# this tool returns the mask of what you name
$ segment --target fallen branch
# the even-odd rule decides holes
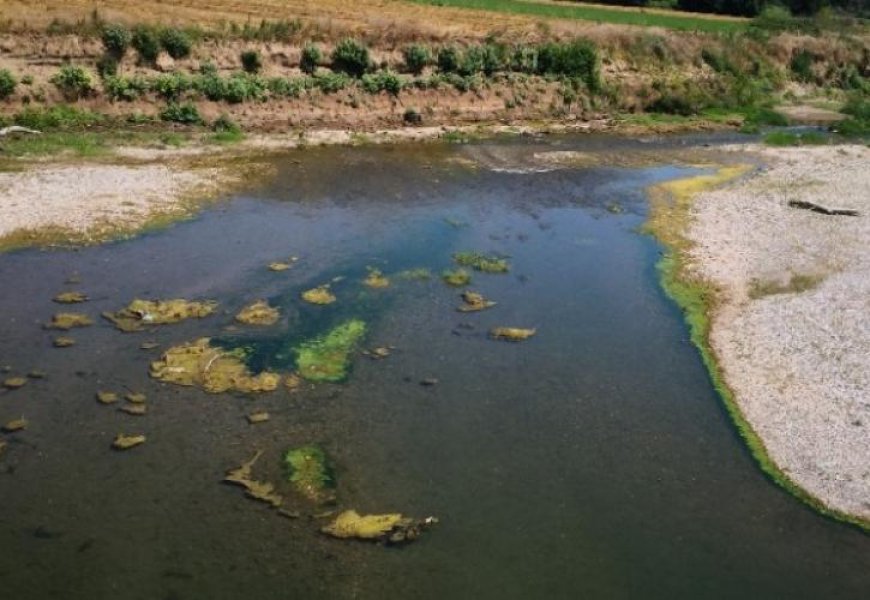
[[[10,126],[0,129],[0,136],[6,136],[13,133],[24,133],[40,135],[43,133],[40,131],[19,126]]]
[[[853,209],[839,208],[829,208],[809,201],[797,200],[791,200],[787,203],[789,207],[804,209],[822,214],[834,216],[859,216],[858,211]]]

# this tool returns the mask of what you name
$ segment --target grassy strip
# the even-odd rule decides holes
[[[731,181],[747,173],[751,167],[740,165],[720,168],[716,174],[687,178],[664,183],[651,189],[651,212],[645,230],[655,236],[665,247],[665,254],[657,266],[665,293],[679,305],[689,326],[691,339],[699,351],[712,383],[722,400],[738,431],[762,470],[771,480],[820,513],[870,532],[870,522],[831,508],[792,481],[771,459],[763,442],[741,411],[718,363],[710,342],[711,317],[718,301],[715,287],[691,273],[688,267],[688,253],[693,244],[686,236],[690,222],[690,209],[696,195]]]
[[[648,27],[655,26],[680,30],[693,30],[709,32],[729,32],[742,31],[747,28],[747,23],[735,20],[713,19],[696,17],[689,14],[665,14],[661,12],[647,12],[612,9],[596,6],[578,4],[574,5],[548,4],[516,0],[410,0],[419,4],[423,4],[493,11],[553,18],[581,20]]]

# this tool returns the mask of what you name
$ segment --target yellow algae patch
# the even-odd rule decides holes
[[[265,392],[275,390],[280,383],[281,377],[275,373],[263,372],[257,375],[252,375],[242,360],[243,356],[240,351],[230,351],[210,346],[208,338],[202,338],[190,343],[172,347],[163,354],[160,360],[151,363],[150,375],[154,378],[165,382],[188,386],[198,386],[210,393],[221,393],[230,391],[249,392]]]
[[[126,450],[145,443],[146,439],[146,435],[127,435],[119,434],[112,443],[112,448],[119,450]]]
[[[251,413],[245,416],[249,424],[256,424],[268,421],[270,420],[270,414],[265,411],[256,411],[258,412]]]
[[[110,391],[98,391],[96,395],[97,400],[100,404],[107,405],[112,404],[118,402],[119,398],[118,394],[114,392]]]
[[[454,270],[445,270],[442,274],[443,281],[447,284],[454,287],[459,287],[467,285],[471,282],[471,274],[466,270],[461,268]]]
[[[369,268],[369,272],[366,278],[364,279],[363,284],[371,288],[379,289],[389,287],[390,281],[380,270],[373,268]]]
[[[28,422],[25,418],[18,418],[10,421],[4,424],[0,429],[7,433],[11,433],[19,431],[26,429]]]
[[[481,294],[470,291],[466,291],[460,295],[464,303],[456,309],[461,312],[472,312],[484,310],[496,305],[496,302],[488,300]]]
[[[286,271],[293,267],[295,263],[299,260],[298,257],[291,257],[286,261],[279,261],[270,263],[268,267],[271,271],[278,272]]]
[[[51,322],[45,325],[45,328],[50,329],[68,330],[73,328],[89,326],[93,324],[92,319],[86,315],[78,313],[57,313],[52,318]]]
[[[88,300],[88,296],[81,292],[72,291],[70,292],[64,292],[59,294],[53,298],[53,301],[57,303],[66,304],[82,303]]]
[[[333,522],[321,529],[323,533],[342,539],[354,538],[365,540],[376,540],[394,544],[409,542],[417,539],[424,529],[438,522],[434,517],[418,520],[394,513],[375,515],[360,515],[354,510],[348,510],[339,514]]]
[[[529,329],[509,327],[497,327],[490,330],[490,334],[493,339],[498,339],[517,342],[526,340],[535,335],[536,329],[533,328]]]
[[[12,377],[4,380],[2,384],[5,388],[12,390],[20,388],[27,384],[27,378],[21,377]]]
[[[262,454],[262,451],[258,451],[251,459],[237,468],[228,471],[223,481],[227,483],[238,485],[244,488],[248,497],[267,503],[276,508],[281,506],[283,499],[275,490],[274,485],[268,482],[257,481],[252,479],[252,467]]]
[[[139,331],[148,325],[169,324],[192,318],[203,318],[213,313],[217,307],[217,303],[212,301],[190,301],[182,299],[160,300],[151,301],[147,300],[135,299],[125,308],[115,313],[103,312],[103,317],[112,322],[119,329],[126,332]]]
[[[53,340],[53,346],[57,348],[66,348],[75,345],[75,341],[73,338],[66,336],[59,336]]]
[[[245,307],[235,316],[235,320],[241,323],[249,325],[271,325],[277,322],[280,317],[279,309],[270,306],[266,300],[259,300]]]
[[[336,301],[336,297],[330,290],[330,285],[326,284],[306,291],[301,294],[303,300],[309,303],[319,305],[327,305]]]

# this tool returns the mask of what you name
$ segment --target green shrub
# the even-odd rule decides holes
[[[352,39],[343,39],[336,47],[333,51],[331,56],[332,66],[333,70],[359,78],[370,68],[370,61],[368,49],[360,43]]]
[[[814,80],[814,74],[812,68],[815,61],[814,55],[806,49],[802,49],[793,55],[790,62],[790,69],[798,81],[805,82],[810,82]]]
[[[850,115],[848,118],[834,125],[833,129],[842,135],[849,137],[865,137],[870,136],[870,100],[865,94],[857,93],[851,96],[841,110],[845,114]]]
[[[306,44],[301,53],[300,68],[303,72],[310,75],[315,73],[322,59],[322,54],[319,48],[311,44]]]
[[[160,118],[164,121],[190,125],[202,125],[204,122],[195,105],[191,103],[180,104],[174,103],[169,103],[166,107],[160,114]]]
[[[147,80],[140,76],[130,78],[119,76],[109,76],[103,80],[103,88],[104,92],[111,100],[132,101],[136,100],[143,96],[149,89],[149,84]]]
[[[766,145],[777,146],[825,145],[829,143],[829,139],[823,135],[817,132],[795,133],[783,131],[775,131],[764,136],[763,141]]]
[[[198,71],[201,75],[212,76],[218,76],[218,71],[217,67],[212,61],[208,60],[200,64]]]
[[[352,80],[342,72],[336,73],[319,73],[314,75],[312,79],[313,86],[322,92],[327,94],[337,92],[349,86]]]
[[[312,84],[308,78],[301,77],[297,78],[283,78],[277,77],[268,79],[266,84],[270,94],[274,97],[298,98]]]
[[[161,97],[169,101],[177,101],[184,93],[193,88],[193,83],[189,77],[182,73],[175,72],[173,73],[160,75],[153,79],[151,83],[151,90],[155,92]]]
[[[786,116],[772,109],[763,107],[759,108],[753,108],[746,111],[744,122],[744,127],[752,127],[757,128],[763,126],[770,126],[781,127],[788,126],[789,122]]]
[[[96,64],[97,73],[102,80],[108,77],[112,77],[117,75],[119,64],[117,58],[113,55],[107,52],[99,58]]]
[[[260,72],[262,68],[262,59],[259,51],[251,49],[243,51],[240,55],[240,58],[243,70],[247,73],[252,74],[256,74]]]
[[[121,24],[114,24],[106,26],[102,33],[101,39],[107,55],[113,57],[116,61],[120,61],[125,55],[132,40],[132,36],[129,30]]]
[[[549,43],[540,47],[538,53],[538,72],[544,74],[561,75],[580,79],[591,92],[599,91],[600,85],[599,59],[597,50],[592,43],[584,40],[577,40],[565,44]]]
[[[418,44],[414,44],[404,48],[403,52],[403,56],[406,69],[413,74],[418,75],[423,71],[425,67],[429,65],[431,61],[431,54],[428,48]]]
[[[153,65],[157,60],[160,49],[160,43],[158,37],[153,29],[143,26],[137,26],[132,34],[131,43],[138,53],[140,63],[148,65]]]
[[[0,71],[0,99],[5,99],[13,94],[17,85],[17,81],[11,72],[5,68]]]
[[[226,95],[226,83],[221,77],[216,74],[208,74],[197,77],[193,82],[194,89],[203,95],[209,100],[214,101],[222,101]]]
[[[27,85],[28,86],[33,85],[34,81],[34,79],[32,75],[24,75],[21,79],[20,83],[23,85]]]
[[[482,62],[481,69],[485,75],[490,76],[497,72],[504,70],[508,66],[507,51],[506,45],[498,44],[494,44],[488,43],[483,46],[480,51]]]
[[[418,125],[422,124],[423,120],[422,114],[414,108],[409,107],[404,111],[403,118],[404,122],[410,124],[414,125]]]
[[[82,67],[66,64],[51,78],[50,82],[57,87],[68,101],[75,101],[90,94],[92,90],[91,78]]]
[[[398,96],[404,86],[402,79],[394,72],[388,70],[386,71],[381,71],[371,74],[366,74],[362,76],[361,83],[363,90],[370,94],[374,94],[385,91],[394,96]]]
[[[525,73],[534,73],[538,72],[538,51],[536,48],[523,46],[515,49],[511,58],[510,68],[514,71]]]
[[[438,69],[443,73],[456,73],[459,69],[460,61],[461,59],[459,51],[453,46],[445,46],[440,49],[438,53],[437,60]]]
[[[233,121],[231,119],[226,113],[222,114],[213,122],[212,127],[213,131],[218,132],[241,133],[241,127]]]
[[[720,74],[737,74],[738,70],[731,63],[724,54],[710,50],[706,49],[702,49],[701,56],[702,60],[716,72]]]
[[[190,37],[184,32],[178,29],[172,28],[165,28],[160,35],[160,44],[173,59],[182,59],[187,57],[191,54],[192,44]]]
[[[481,72],[484,67],[484,52],[482,46],[473,46],[466,49],[462,55],[457,69],[457,73],[463,76],[470,76]]]
[[[267,89],[266,82],[260,77],[246,73],[236,73],[229,77],[225,82],[224,95],[223,99],[228,102],[233,103],[241,103],[254,100],[260,100],[264,98]]]

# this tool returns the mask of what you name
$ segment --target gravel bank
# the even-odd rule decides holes
[[[61,231],[77,240],[100,240],[112,233],[137,229],[158,215],[185,214],[190,197],[216,191],[218,171],[214,170],[182,170],[160,165],[129,166],[103,165],[58,166],[36,166],[26,170],[0,173],[0,242],[24,231],[38,232],[46,230]]]
[[[765,445],[771,458],[792,481],[832,508],[870,522],[870,167],[870,148],[858,146],[774,149],[753,147],[733,148],[739,152],[755,151],[768,166],[760,172],[728,188],[702,194],[693,203],[693,221],[687,236],[695,243],[690,255],[691,269],[720,288],[721,301],[712,317],[710,342],[735,400]],[[829,216],[787,205],[791,200],[804,200],[828,206],[858,209],[859,216]]]

